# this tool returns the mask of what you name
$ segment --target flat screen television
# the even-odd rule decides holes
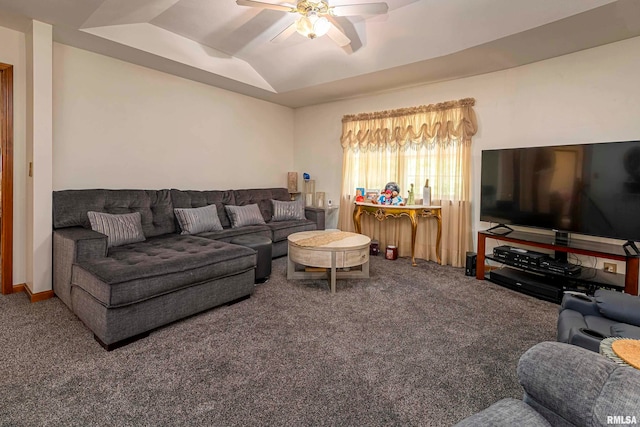
[[[487,222],[549,229],[558,231],[619,239],[632,242],[640,240],[640,141],[599,143],[490,150],[482,150],[480,219]]]

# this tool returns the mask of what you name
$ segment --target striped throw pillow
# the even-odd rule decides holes
[[[250,204],[252,205],[241,206],[229,205],[225,205],[225,209],[231,221],[232,228],[236,228],[244,226],[253,225],[266,224],[257,204]]]
[[[305,200],[301,197],[299,200],[293,201],[284,201],[272,200],[273,210],[273,214],[272,221],[301,220],[306,219],[305,214]]]
[[[219,231],[223,229],[217,213],[217,209],[215,204],[210,205],[198,208],[175,208],[174,212],[180,226],[182,235],[195,234],[211,231]]]
[[[101,212],[87,211],[92,230],[105,234],[108,238],[107,243],[107,247],[112,247],[124,245],[130,243],[140,242],[145,240],[141,222],[141,214],[138,212],[127,214],[120,214],[116,215]]]

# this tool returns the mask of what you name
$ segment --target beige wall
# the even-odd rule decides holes
[[[77,188],[148,188],[217,189],[286,186],[286,173],[293,168],[293,110],[288,108],[191,81],[79,49],[55,43],[54,48],[54,133],[53,178],[54,190]]]
[[[640,85],[637,78],[640,62],[640,41],[640,37],[513,69],[479,76],[423,86],[350,100],[297,109],[295,125],[295,168],[311,173],[316,180],[316,189],[327,191],[327,197],[337,199],[341,188],[342,151],[339,143],[342,115],[421,105],[469,97],[477,99],[475,109],[479,122],[479,131],[473,141],[473,172],[474,230],[486,228],[487,224],[480,224],[478,205],[480,189],[480,158],[482,149],[521,146],[565,144],[640,139]]]
[[[13,65],[14,79],[14,200],[14,217],[13,268],[13,284],[21,284],[26,282],[27,239],[26,234],[26,185],[27,170],[26,151],[26,59],[25,34],[2,27],[0,27],[0,62]]]

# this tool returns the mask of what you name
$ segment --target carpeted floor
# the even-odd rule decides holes
[[[23,293],[0,297],[0,347],[3,361],[0,365],[0,426],[65,425],[190,425],[224,426],[241,425],[297,426],[312,425],[358,426],[448,426],[504,397],[521,398],[522,392],[516,377],[516,363],[521,354],[539,341],[554,340],[558,306],[465,276],[463,270],[420,260],[413,269],[408,258],[391,261],[378,257],[372,259],[370,280],[338,281],[338,293],[331,295],[324,281],[286,281],[286,258],[274,260],[272,280],[257,287],[254,296],[242,302],[209,311],[154,331],[149,337],[112,352],[104,352],[81,322],[56,298],[31,305]]]

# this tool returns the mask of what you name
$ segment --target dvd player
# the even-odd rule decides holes
[[[568,263],[564,261],[560,261],[556,260],[547,254],[530,250],[514,247],[507,245],[503,245],[493,248],[493,257],[497,260],[509,265],[517,267],[526,268],[541,269],[553,273],[568,276],[575,276],[581,274],[581,267],[577,265]]]
[[[493,254],[494,258],[501,260],[510,265],[525,267],[539,267],[541,261],[547,257],[546,254],[525,249],[514,247],[507,245],[502,245],[493,249]]]
[[[580,266],[561,261],[557,261],[551,258],[546,258],[540,262],[540,267],[548,271],[564,275],[573,276],[580,274],[582,270]]]

